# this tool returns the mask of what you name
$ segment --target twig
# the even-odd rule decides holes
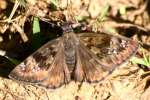
[[[116,23],[115,22],[114,27],[137,27],[137,28],[146,32],[148,31],[148,29],[141,26],[129,23]]]
[[[27,42],[28,41],[28,37],[27,36],[24,32],[22,28],[18,25],[14,23],[11,24],[17,29],[17,30],[20,34],[21,37],[24,42]]]
[[[19,0],[16,0],[15,2],[15,6],[14,4],[13,9],[9,17],[10,18],[4,19],[6,20],[1,20],[0,22],[6,22],[10,23],[12,18],[14,15],[20,3]]]

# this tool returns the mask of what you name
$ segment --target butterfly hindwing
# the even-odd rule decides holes
[[[74,77],[76,81],[83,81],[94,82],[102,80],[104,77],[104,73],[106,70],[102,67],[105,67],[101,65],[97,60],[97,58],[95,54],[90,51],[89,50],[89,49],[85,47],[82,43],[80,43],[77,48],[76,53],[77,51],[77,63],[75,67],[75,70],[73,74],[74,74]]]

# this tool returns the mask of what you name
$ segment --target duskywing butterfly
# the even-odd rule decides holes
[[[43,86],[47,88],[56,88],[64,84],[66,84],[73,80],[81,82],[81,81],[94,82],[100,81],[102,80],[118,66],[120,65],[129,59],[132,55],[136,53],[137,50],[139,45],[136,41],[120,36],[116,36],[108,34],[100,33],[88,33],[76,34],[72,31],[71,26],[69,24],[67,29],[63,28],[67,26],[63,26],[62,29],[65,29],[65,33],[60,37],[51,41],[50,41],[43,46],[27,58],[21,63],[10,73],[9,77],[16,80],[27,82],[35,83],[39,85]]]

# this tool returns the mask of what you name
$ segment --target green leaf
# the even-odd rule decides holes
[[[117,33],[117,32],[114,28],[110,27],[108,27],[106,31],[109,31],[107,32],[114,34],[112,33]]]
[[[58,0],[51,0],[51,2],[50,6],[52,9],[50,10],[57,10],[58,2]]]
[[[147,59],[149,58],[140,58],[134,57],[131,59],[132,63],[136,64],[140,64],[145,66],[150,67],[150,60]],[[150,56],[149,55],[149,57],[150,57]]]
[[[33,33],[33,37],[32,44],[32,48],[35,50],[41,46],[42,42],[42,35],[40,29],[39,18],[38,17],[34,17],[33,24],[33,29],[32,27]]]
[[[51,0],[51,3],[55,6],[57,7],[58,5],[58,0]]]
[[[82,16],[78,15],[80,16],[75,16],[75,18],[77,21],[81,21],[86,20],[87,16]]]
[[[104,6],[100,15],[97,19],[99,22],[104,21],[106,17],[107,13],[108,14],[110,6],[107,2],[105,6]]]
[[[36,34],[40,32],[40,28],[39,19],[38,17],[34,17],[33,24],[33,34]]]

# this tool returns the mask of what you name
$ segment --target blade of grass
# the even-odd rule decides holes
[[[150,67],[150,61],[147,61],[148,58],[140,58],[134,57],[131,59],[132,63],[136,64],[140,64],[146,66],[146,67]],[[145,59],[146,59],[146,60],[145,61]]]
[[[38,17],[34,17],[33,24],[33,34],[35,34],[40,33],[40,29],[39,18]]]
[[[17,65],[21,62],[13,58],[11,58],[7,56],[5,56],[10,62],[16,65]]]
[[[32,44],[32,48],[35,50],[41,46],[42,42],[42,37],[40,28],[39,19],[38,17],[34,17],[33,22],[33,29],[32,27],[33,33],[33,37]]]

